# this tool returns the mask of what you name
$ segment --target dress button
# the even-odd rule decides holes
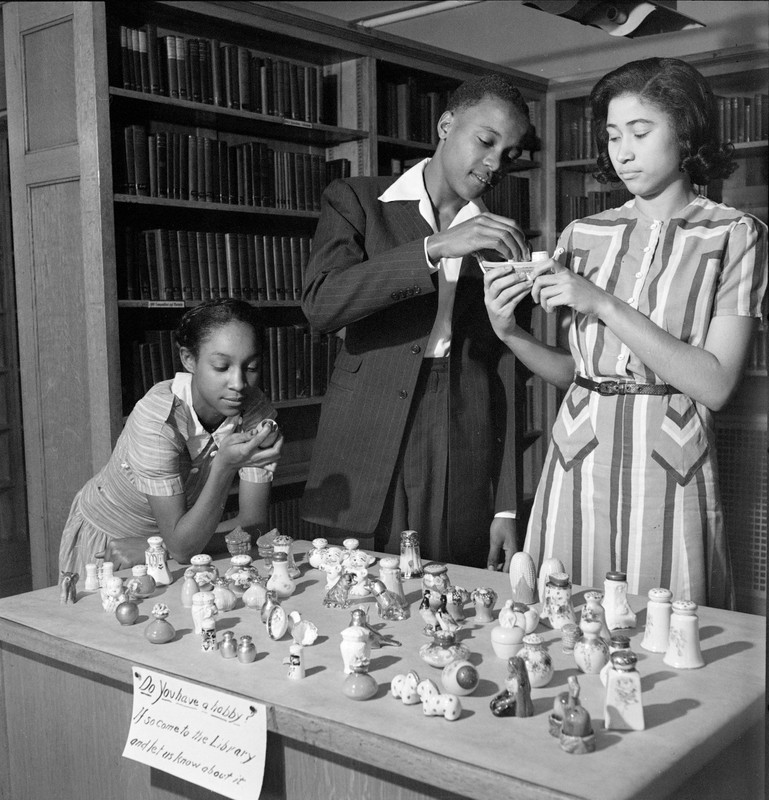
[[[636,278],[641,278],[643,273],[641,272],[637,272],[635,275]]]
[[[405,390],[400,390],[398,394],[399,398],[402,399],[406,399],[408,396],[408,392]]]
[[[195,467],[194,467],[190,469],[190,474],[195,474],[199,472],[199,468]]]
[[[421,352],[421,348],[420,346],[415,344],[416,345],[412,345],[411,349],[411,353],[416,354],[420,353]]]
[[[647,246],[643,248],[643,252],[649,252],[651,249],[651,247],[649,246]]]
[[[397,291],[393,291],[391,294],[391,298],[394,300],[398,300],[399,298],[399,294]]]

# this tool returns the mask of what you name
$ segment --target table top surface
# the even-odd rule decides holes
[[[193,634],[190,610],[181,606],[182,567],[171,564],[175,582],[141,602],[139,620],[132,626],[121,626],[112,614],[104,613],[98,594],[79,593],[75,605],[61,605],[57,586],[0,600],[0,640],[130,685],[132,663],[260,701],[268,706],[268,728],[277,733],[468,797],[487,798],[497,791],[523,798],[636,798],[666,795],[719,754],[733,740],[764,717],[766,619],[762,617],[702,607],[698,610],[701,647],[706,665],[701,669],[679,670],[663,664],[663,656],[641,649],[647,599],[631,596],[630,605],[638,614],[637,627],[628,631],[641,675],[646,729],[642,731],[605,731],[603,721],[604,688],[598,675],[581,674],[572,655],[562,652],[560,633],[540,624],[537,630],[545,639],[556,671],[548,686],[531,690],[535,714],[530,718],[496,718],[488,704],[504,687],[508,664],[493,653],[490,635],[503,602],[512,596],[508,575],[449,564],[450,582],[470,589],[488,585],[498,593],[494,623],[477,623],[471,602],[459,639],[468,647],[481,679],[475,693],[461,698],[463,713],[457,722],[424,715],[420,704],[407,706],[390,695],[390,681],[397,674],[412,670],[440,686],[441,671],[420,660],[419,647],[428,642],[417,610],[422,592],[420,578],[403,581],[412,612],[409,620],[382,623],[370,598],[345,609],[329,609],[321,605],[326,576],[297,556],[302,574],[293,595],[281,603],[287,612],[297,610],[320,630],[317,641],[304,649],[306,676],[302,681],[289,680],[284,662],[293,639],[271,640],[257,612],[242,605],[217,617],[217,630],[253,635],[259,655],[252,665],[202,652],[198,637]],[[403,646],[372,649],[370,672],[379,684],[379,692],[368,702],[355,702],[340,691],[345,677],[339,646],[341,630],[348,626],[352,607],[367,607],[369,623],[401,641]],[[566,754],[548,731],[548,718],[555,696],[566,690],[569,675],[578,675],[582,705],[591,713],[597,751],[581,756]],[[166,602],[177,637],[166,645],[152,645],[143,635],[153,603]],[[575,586],[573,597],[578,616],[586,588]],[[294,542],[295,553],[305,553],[310,543]],[[230,565],[228,557],[216,561],[222,572]],[[255,557],[255,565],[266,575],[264,562]],[[372,576],[378,575],[378,563],[369,568]]]

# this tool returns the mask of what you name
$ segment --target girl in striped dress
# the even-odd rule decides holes
[[[728,176],[734,169],[730,147],[719,143],[716,101],[704,78],[682,60],[653,58],[627,64],[600,79],[590,96],[599,154],[597,179],[623,182],[634,197],[623,206],[572,222],[562,234],[554,258],[536,267],[530,284],[501,268],[486,275],[486,303],[495,331],[527,367],[566,392],[554,428],[523,546],[539,564],[550,555],[560,558],[576,584],[599,586],[610,569],[626,572],[631,593],[642,594],[655,587],[670,587],[675,596],[718,607],[733,607],[733,588],[718,487],[713,414],[727,403],[739,383],[762,308],[767,282],[767,227],[756,218],[697,194],[693,186]],[[559,347],[547,347],[515,325],[515,307],[529,290],[546,312],[560,312],[563,335]]]
[[[282,447],[282,436],[271,447],[260,446],[274,436],[272,426],[259,424],[276,413],[257,385],[262,342],[253,308],[242,300],[222,299],[203,303],[184,313],[175,335],[181,361],[186,371],[155,385],[133,408],[108,463],[75,497],[60,543],[60,570],[85,574],[85,567],[100,551],[120,569],[144,562],[147,537],[161,535],[171,556],[182,564],[204,549],[213,535],[240,526],[253,529],[266,523],[272,475]],[[238,516],[222,521],[224,507],[235,476],[239,477]]]

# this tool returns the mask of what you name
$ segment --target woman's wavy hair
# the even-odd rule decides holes
[[[689,64],[679,59],[655,57],[631,62],[609,73],[599,80],[591,92],[589,101],[592,110],[594,135],[598,151],[596,179],[603,183],[619,181],[608,154],[608,136],[606,125],[609,102],[620,95],[636,95],[644,102],[652,104],[668,115],[678,138],[680,153],[680,169],[688,174],[694,184],[704,185],[715,179],[728,177],[737,168],[731,143],[722,143],[719,139],[718,110],[715,96],[703,76]]]
[[[221,298],[204,302],[188,310],[182,317],[174,334],[175,342],[178,348],[186,348],[197,359],[202,344],[219,328],[233,321],[245,323],[254,329],[257,344],[261,346],[262,326],[255,308],[245,301],[231,298]]]

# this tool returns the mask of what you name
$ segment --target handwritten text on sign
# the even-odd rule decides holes
[[[266,708],[260,704],[146,669],[133,666],[134,686],[132,721],[123,755],[212,790],[233,800],[258,797],[261,791],[264,770],[266,742]]]

